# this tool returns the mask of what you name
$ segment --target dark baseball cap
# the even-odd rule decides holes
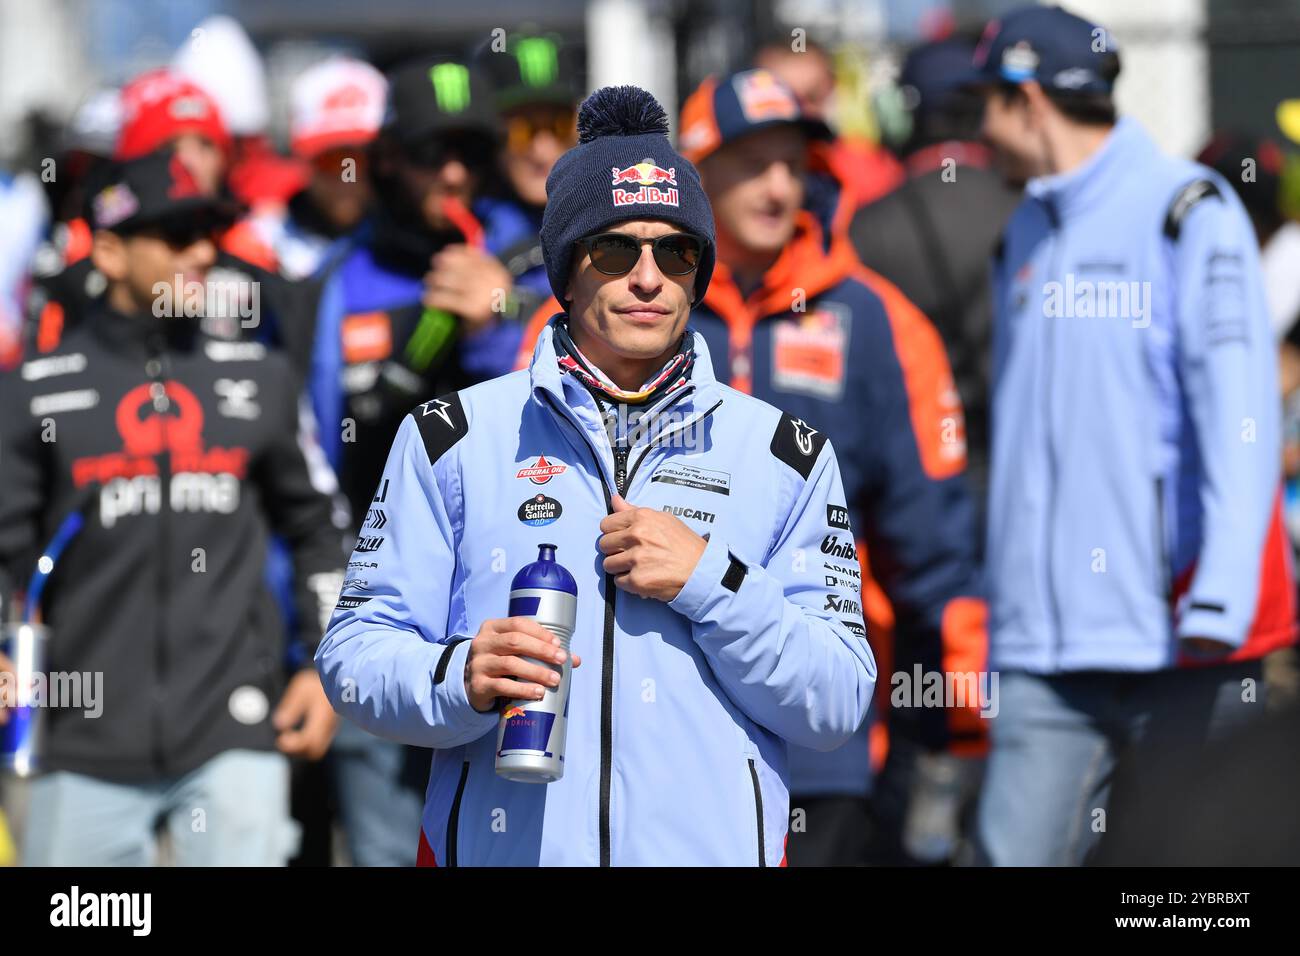
[[[575,108],[583,96],[578,83],[578,67],[570,49],[556,36],[548,34],[511,34],[503,50],[494,50],[490,43],[481,48],[475,59],[475,66],[483,71],[491,85],[496,109],[501,112],[525,105],[551,105]]]
[[[914,91],[915,101],[908,108],[928,109],[940,105],[949,95],[961,91],[970,77],[975,46],[972,42],[956,38],[922,44],[911,50],[904,60],[897,83],[901,89]]]
[[[723,145],[757,131],[780,125],[799,126],[811,139],[830,140],[834,135],[826,123],[807,114],[793,90],[769,70],[760,68],[737,72],[721,77],[707,77],[683,104],[680,119],[679,150],[691,163],[698,163]]]
[[[172,149],[166,148],[135,159],[106,164],[95,176],[87,195],[86,214],[91,228],[127,234],[162,223],[188,223],[216,230],[232,224],[241,210],[238,204],[224,197],[202,192],[191,173]]]
[[[396,68],[389,77],[389,90],[383,129],[405,144],[411,144],[444,133],[472,133],[495,141],[499,130],[491,89],[482,72],[465,63],[449,59],[423,58]]]
[[[1015,10],[988,23],[975,51],[967,85],[982,86],[1037,81],[1044,89],[1070,93],[1111,93],[1119,70],[1118,45],[1113,35],[1103,27],[1054,6],[1034,6]]]

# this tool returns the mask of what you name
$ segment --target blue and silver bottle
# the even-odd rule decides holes
[[[571,653],[561,665],[529,659],[558,673],[561,679],[557,687],[547,687],[541,700],[511,700],[504,705],[499,727],[496,760],[496,773],[506,779],[518,782],[547,783],[559,780],[563,774],[571,668]],[[577,590],[573,576],[555,560],[556,545],[540,544],[538,560],[523,567],[512,580],[508,616],[532,618],[559,637],[561,646],[568,655],[576,618]]]
[[[8,721],[0,726],[0,772],[6,771],[23,778],[31,776],[41,769],[41,756],[45,715],[36,682],[46,677],[46,656],[49,640],[49,631],[38,623],[26,622],[6,625],[0,633],[0,649],[11,661],[15,670],[11,687],[0,687],[8,699],[4,701],[8,714]]]

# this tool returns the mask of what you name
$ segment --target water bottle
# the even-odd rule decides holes
[[[0,771],[8,771],[19,777],[29,777],[40,769],[44,709],[34,682],[44,678],[49,631],[42,625],[28,622],[7,624],[0,633],[0,649],[13,663],[15,672],[12,682],[1,690],[6,694],[7,723],[0,725]]]
[[[560,683],[554,687],[546,687],[542,700],[517,699],[506,702],[500,718],[495,766],[498,775],[513,782],[548,783],[561,779],[563,773],[571,668],[571,653],[562,665],[528,659],[560,674]],[[568,654],[576,617],[577,588],[573,576],[555,560],[555,544],[540,544],[538,560],[523,567],[512,580],[508,616],[529,618],[543,625],[560,639],[560,645]]]

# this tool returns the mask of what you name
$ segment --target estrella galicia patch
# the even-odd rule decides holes
[[[436,463],[438,459],[467,434],[468,428],[466,416],[458,392],[417,405],[410,414],[419,428],[431,464]]]
[[[526,525],[537,527],[548,525],[557,520],[561,515],[563,510],[561,504],[558,500],[539,493],[524,501],[520,506],[517,513],[519,520]]]
[[[797,471],[805,480],[809,479],[822,447],[826,442],[826,436],[803,420],[794,418],[783,411],[772,438],[770,449],[773,455]]]

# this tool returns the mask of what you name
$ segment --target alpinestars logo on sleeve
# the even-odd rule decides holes
[[[794,419],[791,423],[794,430],[794,438],[799,451],[806,456],[812,456],[814,449],[813,436],[819,433],[801,419]]]
[[[420,406],[422,410],[422,416],[427,416],[430,414],[435,414],[446,423],[449,428],[455,427],[450,417],[449,409],[450,403],[441,399],[436,399],[424,403]]]

